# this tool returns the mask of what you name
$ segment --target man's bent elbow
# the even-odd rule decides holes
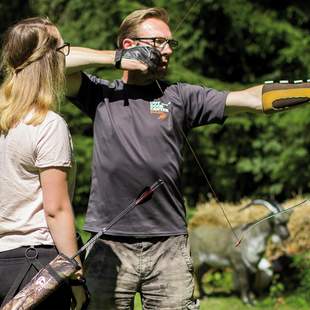
[[[71,97],[73,97],[77,95],[79,91],[81,84],[82,77],[80,71],[72,73],[71,73],[68,71],[67,70],[66,77],[66,96]]]

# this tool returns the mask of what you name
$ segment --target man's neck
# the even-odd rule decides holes
[[[151,75],[140,73],[142,72],[128,71],[123,71],[122,81],[126,84],[137,85],[147,85],[151,84],[155,81],[154,77],[149,76]]]

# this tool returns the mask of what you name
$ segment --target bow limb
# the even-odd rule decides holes
[[[243,239],[244,240],[246,238],[248,233],[257,225],[273,217],[280,215],[280,214],[289,212],[293,209],[301,206],[305,204],[303,203],[309,202],[309,199],[305,199],[305,200],[286,209],[274,214],[268,215],[258,220],[251,224],[245,229],[244,230],[240,238],[236,243],[235,245],[236,247],[240,245]]]

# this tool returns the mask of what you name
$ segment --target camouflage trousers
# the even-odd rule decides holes
[[[103,309],[115,309],[122,310],[133,309],[135,292],[140,292],[142,302],[144,310],[159,309],[164,310],[199,309],[198,301],[193,300],[194,281],[193,278],[193,265],[187,240],[187,236],[182,236],[160,237],[144,239],[139,239],[124,237],[105,237],[105,239],[99,239],[91,249],[86,259],[85,268],[87,282],[91,295],[90,309],[98,310]]]

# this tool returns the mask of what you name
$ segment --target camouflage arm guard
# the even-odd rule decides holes
[[[76,261],[62,254],[60,254],[50,262],[47,266],[39,271],[26,286],[15,295],[11,300],[7,302],[1,310],[21,310],[32,309],[43,300],[48,296],[64,281],[79,269],[79,267]]]
[[[310,100],[310,80],[307,80],[307,82],[299,81],[295,81],[294,84],[284,81],[279,83],[267,82],[264,85],[262,91],[262,105],[264,113],[270,113],[284,110],[285,109],[302,104]]]

